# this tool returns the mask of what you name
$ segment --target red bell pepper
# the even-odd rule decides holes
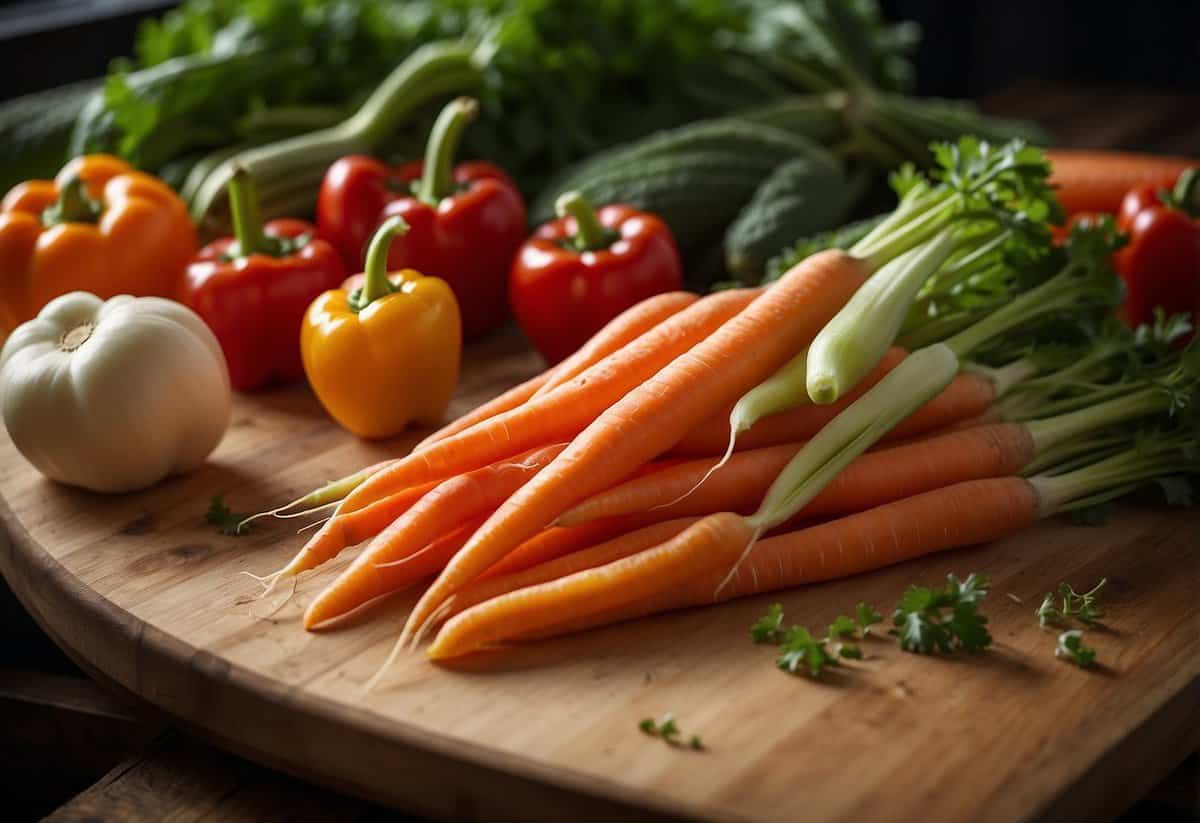
[[[1183,172],[1172,192],[1158,191],[1153,186],[1136,187],[1126,195],[1117,218],[1117,226],[1129,236],[1129,243],[1115,254],[1114,265],[1126,284],[1125,315],[1131,325],[1152,322],[1155,308],[1160,306],[1167,315],[1189,313],[1194,324],[1200,317],[1200,179],[1200,167]]]
[[[477,337],[499,326],[508,315],[507,280],[510,264],[526,233],[526,209],[519,191],[510,178],[496,166],[481,162],[451,164],[464,127],[477,113],[476,101],[459,97],[444,108],[435,123],[428,142],[424,162],[412,162],[394,169],[373,158],[358,155],[341,158],[330,167],[321,185],[317,210],[318,233],[338,248],[348,269],[362,270],[366,245],[376,228],[387,218],[400,214],[412,230],[393,242],[388,260],[389,270],[411,268],[447,281],[459,302],[465,338]]]
[[[339,255],[330,244],[314,236],[314,226],[304,221],[289,219],[274,220],[263,226],[259,217],[255,192],[246,172],[239,170],[228,185],[235,236],[218,239],[201,249],[187,269],[180,299],[198,313],[215,334],[227,361],[232,387],[246,392],[273,383],[293,382],[305,378],[300,352],[300,327],[309,304],[320,294],[339,285],[346,275]]]
[[[555,206],[560,218],[541,226],[522,247],[513,265],[510,281],[510,297],[518,322],[549,364],[556,363],[571,354],[614,317],[641,300],[660,293],[683,288],[682,266],[674,238],[665,223],[655,216],[624,205],[608,205],[597,211],[577,192],[569,192],[560,197]]]

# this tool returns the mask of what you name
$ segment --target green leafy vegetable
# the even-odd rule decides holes
[[[219,493],[212,496],[205,518],[207,522],[216,526],[220,534],[231,536],[243,536],[248,533],[250,526],[246,521],[251,515],[246,513],[232,511],[224,504],[224,493]]]
[[[1089,668],[1095,663],[1096,649],[1086,646],[1083,642],[1081,630],[1068,630],[1059,635],[1055,652],[1056,657],[1067,660],[1082,668]]]
[[[989,584],[986,577],[972,573],[962,582],[952,574],[947,576],[947,584],[940,588],[910,587],[902,596],[894,612],[892,634],[898,636],[901,648],[915,653],[952,652],[959,649],[974,652],[991,645],[992,639],[986,627],[987,618],[978,612],[978,606],[987,593]]]

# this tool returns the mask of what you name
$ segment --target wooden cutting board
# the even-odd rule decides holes
[[[308,392],[300,388],[238,399],[231,431],[206,467],[140,494],[108,498],[60,487],[37,476],[5,438],[0,444],[0,514],[10,539],[0,552],[3,575],[44,628],[85,668],[133,692],[224,747],[314,780],[422,813],[486,820],[688,817],[757,820],[999,820],[1113,817],[1200,743],[1200,516],[1154,508],[1124,508],[1102,529],[1051,522],[1002,543],[944,554],[861,577],[524,646],[449,668],[434,667],[417,654],[404,655],[374,692],[364,695],[360,687],[385,659],[412,598],[399,595],[337,632],[305,633],[297,620],[307,602],[347,561],[301,578],[293,598],[267,619],[255,579],[279,567],[301,543],[293,522],[276,522],[242,539],[220,536],[202,520],[209,496],[222,491],[239,511],[265,509],[375,459],[407,449],[418,435],[388,444],[364,444],[331,425]],[[909,583],[937,584],[947,572],[990,574],[994,590],[985,603],[996,645],[980,655],[938,659],[902,653],[890,637],[865,641],[866,658],[819,682],[777,671],[771,649],[751,644],[746,628],[777,599],[791,621],[819,628],[864,599],[887,611]],[[1056,634],[1039,630],[1033,613],[1042,596],[1063,579],[1088,588],[1104,577],[1108,625],[1087,635],[1103,665],[1088,673],[1053,658]],[[535,371],[538,360],[511,334],[471,350],[454,413],[461,412]],[[674,749],[637,731],[640,719],[673,711],[683,732],[703,735],[707,752]]]

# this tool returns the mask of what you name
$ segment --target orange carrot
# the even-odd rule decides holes
[[[807,344],[864,281],[869,271],[866,262],[833,248],[804,259],[739,314],[617,402],[594,420],[548,468],[506,501],[450,563],[410,614],[404,633],[411,635],[445,599],[523,542],[539,532],[572,505],[619,481],[678,443],[688,431],[722,409],[770,375]]]
[[[447,424],[415,445],[413,451],[419,451],[438,441],[446,438],[486,420],[517,407],[528,401],[540,389],[544,386],[553,375],[554,369],[543,372],[511,388],[489,401],[478,406]]]
[[[328,624],[388,595],[402,591],[421,581],[437,574],[454,554],[461,548],[487,516],[478,516],[466,520],[450,531],[439,537],[423,548],[398,560],[371,566],[370,573],[372,579],[371,590],[376,594],[358,604],[354,608],[317,622],[308,623],[306,618],[305,629],[318,630]]]
[[[860,455],[800,512],[803,518],[824,517],[865,510],[898,499],[967,480],[1019,473],[1034,455],[1034,442],[1025,426],[1005,422],[951,432]],[[560,526],[573,526],[598,519],[641,513],[644,518],[659,520],[709,514],[721,510],[749,514],[758,506],[770,485],[803,444],[789,444],[738,453],[689,496],[678,499],[715,465],[715,456],[687,462],[643,478],[634,478],[588,499],[559,518]]]
[[[516,458],[462,474],[440,483],[378,535],[344,572],[324,589],[310,604],[304,616],[304,626],[308,628],[352,610],[363,603],[384,593],[379,587],[387,575],[380,575],[377,568],[415,554],[440,535],[452,530],[464,519],[489,513],[548,464],[566,447],[565,443],[539,449]]]
[[[1185,168],[1200,165],[1200,159],[1087,149],[1055,149],[1044,152],[1051,163],[1050,183],[1058,187],[1057,196],[1068,216],[1081,212],[1117,213],[1128,190],[1143,185],[1171,188]]]
[[[656,546],[676,536],[700,518],[685,517],[648,525],[592,545],[519,570],[499,575],[485,574],[447,599],[445,619],[484,601],[515,590],[565,577],[571,574],[604,565]]]
[[[345,548],[356,544],[374,536],[407,511],[437,484],[432,482],[406,489],[388,496],[354,512],[333,516],[322,525],[295,556],[279,573],[280,577],[293,576],[314,568],[335,557]]]
[[[681,354],[706,337],[757,297],[759,290],[732,290],[715,293],[692,304],[551,392],[420,450],[377,473],[343,500],[339,511],[352,511],[394,491],[431,480],[444,479],[545,444],[567,440],[582,431],[600,414]]]
[[[643,300],[618,315],[608,323],[579,349],[556,366],[550,379],[535,393],[535,397],[541,396],[576,377],[593,364],[603,359],[698,300],[700,295],[688,292],[677,291],[660,294]]]
[[[759,540],[718,595],[713,594],[726,578],[732,565],[698,574],[682,585],[660,588],[656,594],[626,606],[581,618],[575,615],[535,634],[539,636],[553,636],[616,623],[680,608],[704,605],[868,572],[940,551],[997,540],[1011,535],[1037,521],[1041,515],[1037,490],[1023,478],[1011,476],[961,482],[835,520]],[[521,590],[508,597],[521,596]]]
[[[940,429],[957,421],[977,416],[988,410],[994,399],[993,384],[986,377],[965,372],[958,375],[945,390],[895,427],[883,438],[888,441],[901,440]],[[810,439],[848,405],[840,400],[832,405],[808,405],[764,418],[739,435],[736,445],[737,450],[752,449]],[[729,440],[729,422],[727,417],[716,416],[698,426],[672,450],[673,454],[694,456],[723,454]]]
[[[618,536],[636,525],[634,520],[627,518],[613,518],[595,521],[569,528],[548,528],[526,541],[480,575],[479,581],[517,572],[572,553]]]
[[[632,605],[678,582],[683,582],[705,572],[730,568],[754,535],[742,517],[730,514],[719,514],[698,521],[673,538],[654,547],[595,568],[587,569],[565,577],[498,596],[460,613],[443,626],[427,652],[435,660],[455,657],[482,649],[498,641],[521,636],[566,620],[579,619],[595,614]]]
[[[667,292],[644,300],[623,312],[608,323],[572,355],[555,366],[516,386],[449,423],[416,445],[414,451],[418,450],[522,404],[531,398],[543,395],[574,378],[586,369],[697,300],[699,295],[687,292]]]

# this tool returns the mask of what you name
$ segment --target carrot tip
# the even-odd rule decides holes
[[[266,613],[257,613],[252,604],[249,612],[252,619],[261,620],[269,619],[288,603],[295,594],[296,586],[296,579],[293,575],[290,579],[290,588],[287,594]],[[270,595],[281,578],[282,571],[275,574],[274,578],[263,592],[256,598],[255,603],[259,602]]]

